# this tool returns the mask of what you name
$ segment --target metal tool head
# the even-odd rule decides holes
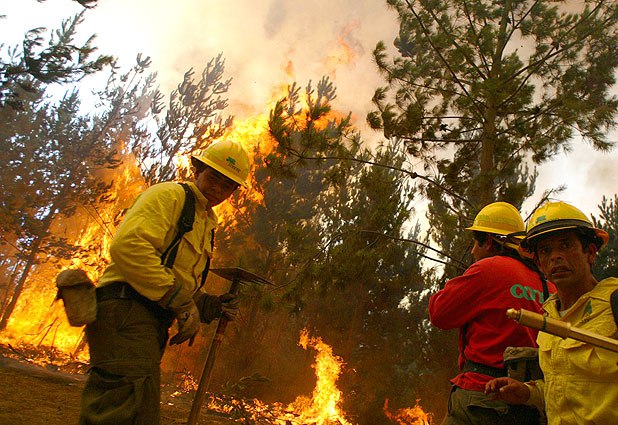
[[[274,286],[275,284],[264,278],[246,270],[238,267],[229,267],[227,268],[220,268],[210,269],[210,273],[211,272],[223,278],[239,284],[249,284],[266,285],[270,285]]]

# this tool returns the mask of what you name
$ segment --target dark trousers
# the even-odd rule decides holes
[[[171,318],[156,316],[152,310],[136,300],[130,299],[106,299],[98,303],[97,321],[86,327],[86,334],[90,349],[91,371],[82,395],[80,425],[155,425],[159,423],[160,415],[160,362],[166,345]]]
[[[490,395],[486,395],[482,392],[467,390],[453,386],[449,399],[448,406],[448,412],[441,425],[539,425],[539,414],[536,408],[528,406],[518,405],[510,405],[500,400],[494,400]]]

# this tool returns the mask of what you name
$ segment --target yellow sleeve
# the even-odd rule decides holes
[[[141,294],[152,300],[158,301],[174,284],[174,276],[172,272],[161,264],[161,256],[176,233],[176,226],[184,201],[184,191],[181,186],[175,183],[163,183],[152,186],[141,194],[128,211],[117,231],[110,248],[110,255],[115,266],[129,284]]]

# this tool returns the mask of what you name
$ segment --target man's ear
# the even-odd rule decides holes
[[[587,257],[588,263],[591,267],[596,257],[598,252],[598,248],[597,247],[594,243],[590,243],[587,248],[585,252]]]
[[[499,249],[499,244],[490,236],[488,236],[482,246],[482,247],[490,252],[497,252]]]

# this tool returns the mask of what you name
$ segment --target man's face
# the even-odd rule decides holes
[[[593,243],[584,248],[574,231],[567,230],[547,236],[537,243],[536,249],[535,260],[538,266],[548,279],[561,289],[573,288],[586,283],[592,275],[590,268],[596,255],[597,250]]]
[[[240,185],[221,173],[210,167],[207,167],[206,169],[198,174],[195,181],[196,185],[208,201],[209,207],[213,207],[221,203],[229,197]]]

